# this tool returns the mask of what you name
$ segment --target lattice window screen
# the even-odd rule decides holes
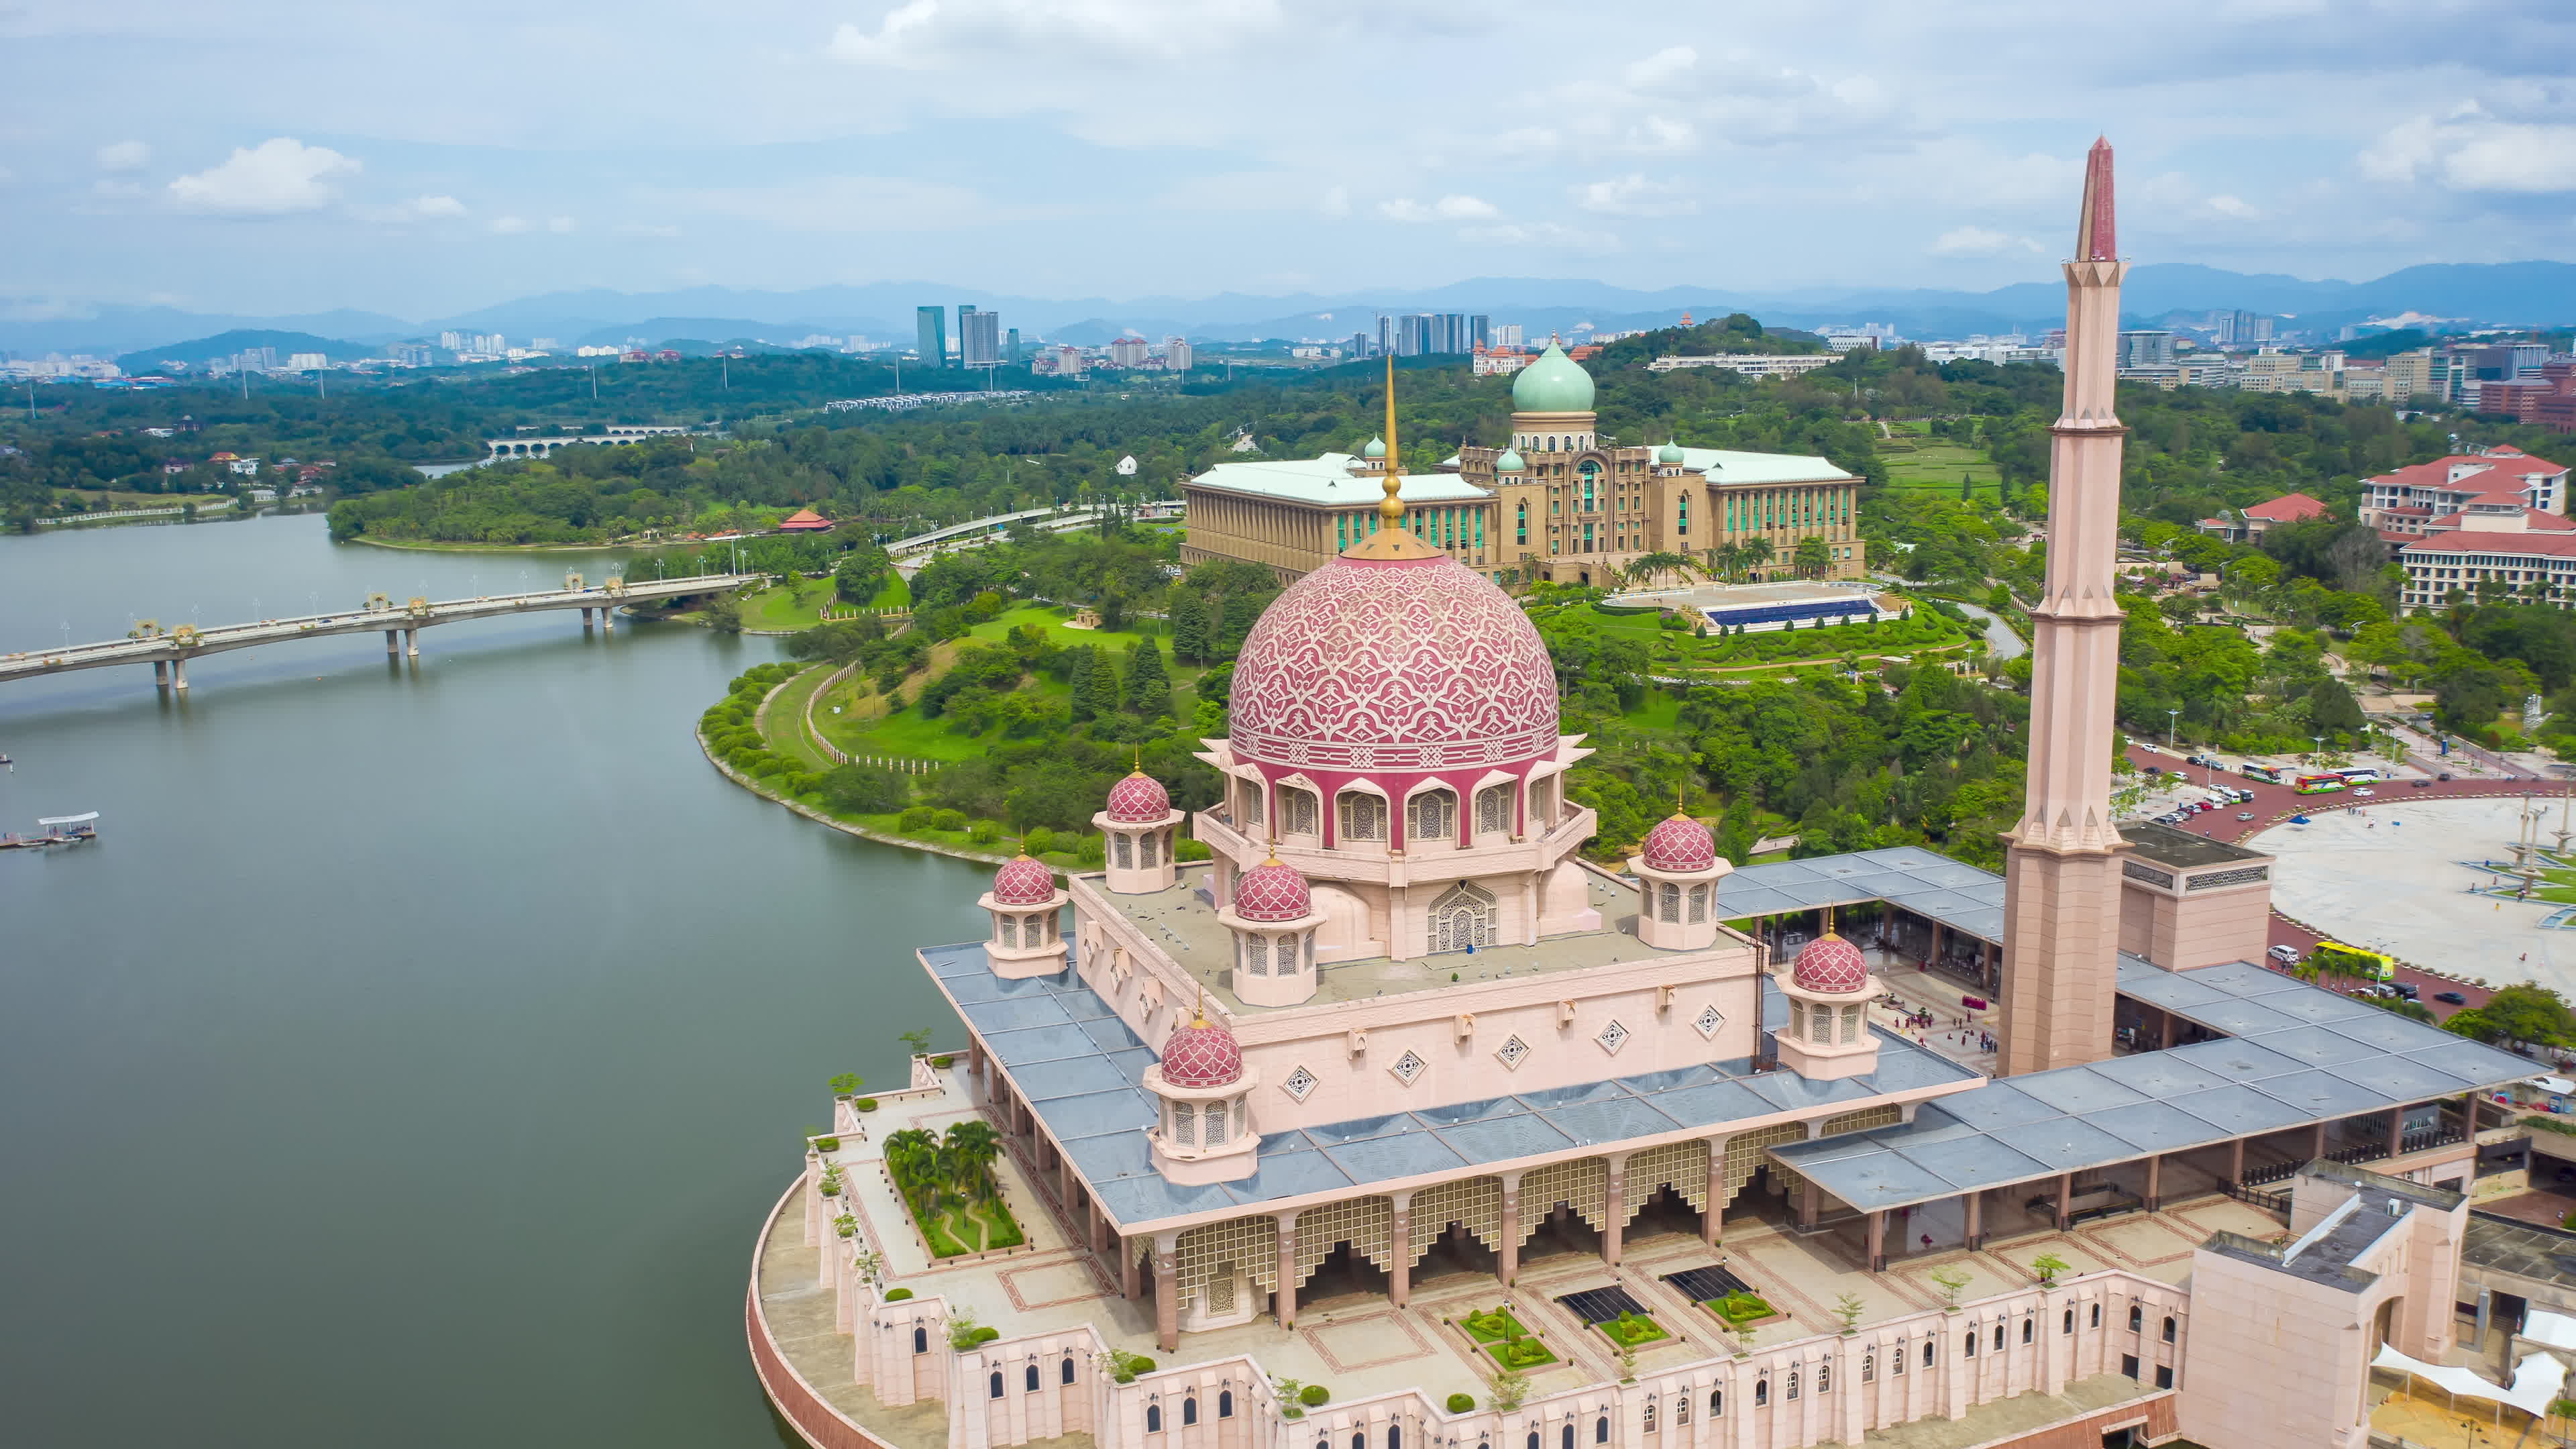
[[[1729,1206],[1756,1169],[1766,1162],[1765,1149],[1771,1146],[1805,1139],[1806,1131],[1801,1123],[1784,1123],[1734,1135],[1727,1143],[1721,1199],[1713,1208],[1721,1212]],[[1785,1172],[1777,1163],[1771,1163],[1775,1176]]]
[[[1268,1216],[1253,1216],[1197,1227],[1181,1234],[1176,1245],[1176,1285],[1178,1302],[1184,1306],[1196,1300],[1217,1269],[1229,1264],[1247,1274],[1251,1281],[1265,1290],[1276,1290],[1278,1252],[1276,1219]]]
[[[1370,1196],[1308,1209],[1297,1217],[1296,1277],[1300,1287],[1340,1242],[1348,1241],[1356,1253],[1384,1271],[1392,1267],[1391,1237],[1392,1201],[1384,1196]]]
[[[1671,1144],[1634,1153],[1628,1161],[1623,1194],[1627,1212],[1632,1215],[1666,1185],[1670,1185],[1693,1207],[1704,1211],[1707,1194],[1709,1148],[1704,1141],[1691,1141]]]
[[[1608,1172],[1606,1159],[1590,1158],[1556,1164],[1529,1172],[1523,1179],[1520,1190],[1520,1236],[1525,1243],[1557,1203],[1564,1203],[1596,1230],[1604,1227]]]
[[[1416,1193],[1411,1201],[1408,1234],[1411,1261],[1416,1261],[1453,1221],[1492,1250],[1500,1251],[1501,1182],[1497,1177],[1482,1177],[1443,1183]]]
[[[1827,1136],[1850,1132],[1870,1130],[1896,1125],[1902,1120],[1902,1109],[1893,1104],[1851,1112],[1827,1119],[1821,1128],[1820,1135]]]

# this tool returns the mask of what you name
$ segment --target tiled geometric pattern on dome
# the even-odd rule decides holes
[[[1706,1141],[1685,1141],[1632,1153],[1626,1165],[1623,1192],[1624,1207],[1631,1216],[1665,1186],[1669,1186],[1694,1208],[1702,1208],[1707,1198],[1709,1151]]]
[[[1279,863],[1265,863],[1243,873],[1235,886],[1233,908],[1238,916],[1248,921],[1273,922],[1296,920],[1311,912],[1311,893],[1307,882],[1295,868]]]
[[[1392,1267],[1391,1227],[1392,1207],[1390,1198],[1377,1194],[1310,1208],[1296,1215],[1296,1282],[1301,1288],[1315,1269],[1343,1242],[1350,1242],[1354,1253],[1383,1270]]]
[[[1523,1177],[1519,1197],[1519,1225],[1524,1243],[1544,1221],[1555,1204],[1562,1203],[1598,1231],[1605,1226],[1604,1205],[1607,1193],[1608,1171],[1606,1159],[1594,1157],[1552,1164],[1529,1172]]]
[[[1500,1178],[1486,1176],[1442,1183],[1415,1193],[1409,1205],[1408,1244],[1414,1262],[1453,1222],[1490,1249],[1499,1250],[1502,1190]]]
[[[1361,769],[1422,770],[1522,763],[1554,754],[1558,735],[1558,701],[1551,659],[1529,618],[1493,582],[1444,556],[1420,561],[1332,561],[1289,587],[1265,610],[1240,651],[1231,692],[1231,741],[1240,756],[1267,764]]]
[[[1197,1299],[1217,1270],[1228,1265],[1245,1273],[1259,1288],[1275,1291],[1278,1259],[1276,1218],[1269,1215],[1257,1215],[1200,1226],[1181,1233],[1175,1246],[1177,1301],[1185,1306]]]
[[[1161,1060],[1164,1081],[1170,1085],[1191,1088],[1214,1088],[1230,1085],[1242,1078],[1243,1064],[1239,1045],[1230,1031],[1214,1024],[1192,1024],[1179,1027],[1165,1040]]]
[[[1715,853],[1712,832],[1701,822],[1677,815],[1661,821],[1649,831],[1641,847],[1643,863],[1653,869],[1679,872],[1703,870],[1713,865]]]
[[[1107,796],[1105,812],[1113,821],[1124,823],[1151,823],[1163,820],[1171,811],[1169,795],[1161,782],[1141,773],[1132,773],[1115,783]]]
[[[1053,873],[1044,863],[1028,856],[1020,856],[1008,861],[997,871],[992,884],[992,891],[996,904],[1018,906],[1043,906],[1055,900],[1056,887]]]
[[[1826,934],[1802,947],[1794,960],[1793,983],[1800,988],[1821,993],[1846,993],[1865,989],[1868,982],[1868,965],[1860,950],[1849,941],[1835,934]]]

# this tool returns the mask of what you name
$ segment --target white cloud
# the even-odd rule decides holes
[[[150,148],[143,141],[129,140],[102,146],[96,151],[96,162],[100,169],[113,172],[141,170],[149,162]]]
[[[364,220],[394,224],[456,219],[466,215],[468,208],[454,197],[442,194],[425,194],[386,206],[352,208],[353,213]]]
[[[1611,233],[1583,229],[1552,222],[1536,222],[1462,228],[1459,233],[1461,239],[1471,242],[1599,255],[1617,252],[1623,248],[1619,238]]]
[[[1934,241],[1932,251],[1946,256],[1987,257],[2005,254],[2015,250],[2037,253],[2043,250],[2039,243],[2029,238],[1973,226],[1962,226],[1944,233]]]
[[[567,216],[555,216],[547,222],[547,231],[557,234],[568,234],[574,231],[576,224],[574,218]]]
[[[202,172],[182,176],[169,183],[169,194],[178,205],[191,210],[238,215],[277,215],[321,209],[335,197],[329,179],[360,171],[359,161],[325,147],[309,147],[290,137],[275,137],[254,148],[236,148],[225,162]]]
[[[2402,184],[2430,178],[2458,191],[2540,194],[2576,191],[2576,126],[2508,122],[2495,117],[2471,101],[2441,118],[2418,116],[2390,128],[2357,157],[2362,174],[2371,179]]]
[[[1660,89],[1688,75],[1698,62],[1697,52],[1691,46],[1679,45],[1665,48],[1624,68],[1623,79],[1630,90],[1651,90]]]
[[[530,225],[525,219],[515,216],[504,216],[493,219],[488,228],[493,234],[508,235],[522,234],[530,230]]]
[[[1408,198],[1400,198],[1380,203],[1377,209],[1380,216],[1388,220],[1410,223],[1485,220],[1497,217],[1502,213],[1492,204],[1471,195],[1451,194],[1427,205]]]
[[[103,199],[125,200],[139,197],[144,194],[144,189],[140,184],[126,180],[111,178],[101,178],[92,183],[92,194]]]
[[[1628,176],[1597,181],[1571,188],[1580,208],[1602,214],[1642,218],[1670,217],[1697,213],[1699,205],[1680,182],[1654,182],[1634,172]]]
[[[700,210],[800,231],[855,233],[907,232],[982,225],[1055,214],[1044,208],[1021,207],[1006,211],[992,206],[971,189],[896,178],[839,175],[771,185],[717,188],[675,194],[671,200]]]
[[[1283,16],[1276,0],[909,0],[885,13],[873,32],[848,22],[837,26],[823,51],[829,58],[863,66],[904,70],[941,69],[968,62],[987,63],[998,55],[1042,55],[1057,63],[1173,62],[1222,54],[1283,27]]]
[[[2207,198],[2203,204],[2206,210],[2219,216],[2233,219],[2248,220],[2257,218],[2262,214],[2254,207],[2240,198],[2230,194],[2217,194]]]
[[[1327,189],[1320,202],[1321,214],[1334,219],[1348,216],[1351,209],[1348,187],[1336,185]]]

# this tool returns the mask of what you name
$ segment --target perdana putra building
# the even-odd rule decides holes
[[[2372,1357],[2445,1358],[2463,1285],[2474,1093],[2525,1074],[2520,1060],[2234,958],[2259,953],[2268,860],[2191,837],[2124,839],[2107,798],[2119,615],[2111,595],[2121,433],[2111,398],[2118,310],[2109,148],[2094,148],[2069,282],[2069,350],[2035,663],[2028,814],[2010,838],[2006,879],[1915,849],[1731,869],[1698,821],[1668,818],[1615,873],[1578,858],[1596,823],[1564,790],[1582,743],[1561,733],[1551,662],[1526,616],[1489,580],[1401,526],[1400,476],[1385,475],[1385,523],[1278,596],[1237,661],[1228,737],[1206,743],[1226,795],[1187,823],[1213,861],[1178,863],[1182,812],[1141,772],[1105,800],[1106,869],[1063,885],[1038,861],[1012,860],[983,895],[989,938],[919,953],[967,1027],[967,1052],[838,1121],[770,1222],[749,1307],[752,1349],[773,1402],[811,1444],[1014,1445],[1078,1434],[1131,1449],[1753,1449],[1849,1442],[1925,1419],[1955,1420],[1941,1443],[2075,1446],[2189,1437],[2213,1449],[2362,1444]],[[1990,1080],[1873,1022],[1870,958],[1826,923],[1787,961],[1729,923],[1837,908],[1887,924],[1907,911],[2000,936],[2005,1080]],[[883,1138],[981,1114],[1010,1144],[1003,1186],[1028,1243],[938,1259],[884,1180]],[[2203,1199],[2261,1227],[2220,1185],[2286,1181],[2287,1247],[2260,1233],[2207,1235],[2183,1273],[2121,1262],[2063,1236],[2079,1219]],[[1850,1332],[1757,1257],[1729,1255],[1729,1216],[1880,1284]],[[1505,1300],[1557,1353],[1515,1404],[1458,1320]],[[1740,1282],[1792,1311],[1745,1341],[1697,1303]],[[1592,1320],[1648,1311],[1671,1335],[1625,1368]],[[1981,1296],[1943,1307],[1921,1273],[1951,1261],[1983,1271]],[[1332,1381],[1334,1401],[1297,1412],[1278,1384]],[[2085,1260],[2051,1282],[2027,1270],[2052,1245]],[[951,1315],[971,1311],[999,1335],[951,1344]],[[1322,1277],[1331,1322],[1300,1321]],[[1121,1376],[1109,1350],[1157,1356]]]

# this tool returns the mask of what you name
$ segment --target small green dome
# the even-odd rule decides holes
[[[1685,462],[1685,453],[1676,441],[1668,441],[1659,451],[1657,456],[1659,464],[1670,466],[1679,466]]]
[[[1507,447],[1496,460],[1495,467],[1498,473],[1512,473],[1525,471],[1525,462],[1515,449]]]
[[[1520,371],[1512,385],[1515,411],[1545,413],[1580,413],[1594,410],[1595,387],[1590,375],[1553,341],[1539,359]]]
[[[1363,447],[1362,456],[1367,459],[1372,460],[1382,459],[1386,454],[1386,447],[1382,439],[1374,437]]]

